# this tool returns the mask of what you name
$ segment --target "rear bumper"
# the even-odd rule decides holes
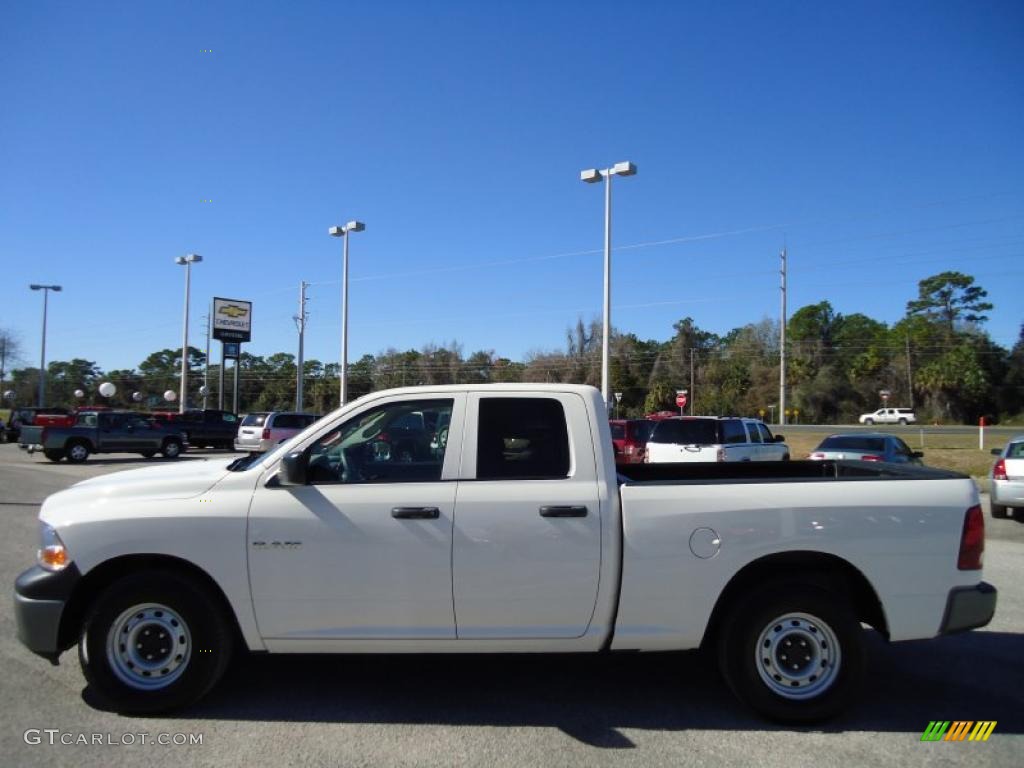
[[[997,589],[984,581],[971,587],[958,587],[951,590],[948,596],[944,615],[939,630],[939,634],[949,634],[969,630],[987,625],[994,616],[997,600]]]
[[[46,658],[55,664],[61,652],[60,633],[61,621],[68,603],[82,576],[73,562],[64,571],[52,572],[36,566],[25,571],[16,579],[14,593],[14,610],[18,638],[30,651]]]
[[[1016,480],[994,480],[991,482],[990,497],[992,502],[1006,506],[1024,506],[1024,481]]]

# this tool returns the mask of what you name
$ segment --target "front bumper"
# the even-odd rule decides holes
[[[987,625],[994,616],[997,600],[997,589],[986,582],[981,582],[977,585],[969,587],[958,587],[951,590],[948,596],[945,612],[939,630],[939,634],[949,634],[969,630]]]
[[[18,638],[30,650],[56,664],[61,651],[60,630],[62,617],[81,576],[74,562],[62,571],[54,572],[48,571],[37,565],[21,573],[14,584],[14,609]]]

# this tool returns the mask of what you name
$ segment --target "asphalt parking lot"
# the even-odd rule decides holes
[[[151,760],[173,765],[531,765],[698,765],[819,766],[938,764],[979,766],[1020,765],[1024,740],[1024,522],[987,518],[986,578],[1001,591],[995,621],[983,630],[935,640],[887,645],[872,637],[864,698],[854,710],[824,727],[805,729],[769,725],[743,711],[720,682],[709,659],[698,653],[602,656],[240,657],[211,696],[174,718],[125,717],[99,709],[85,686],[74,650],[64,655],[58,668],[31,654],[17,642],[9,598],[0,603],[0,720],[0,766],[71,764],[78,766],[140,765]],[[0,444],[0,578],[8,591],[19,572],[33,563],[39,505],[45,496],[89,476],[160,462],[133,456],[92,457],[85,465],[54,464]],[[987,743],[921,743],[921,734],[931,720],[997,720],[997,726]],[[203,738],[201,744],[142,744],[142,733],[149,742],[161,734]],[[186,453],[180,462],[226,456],[224,451]]]

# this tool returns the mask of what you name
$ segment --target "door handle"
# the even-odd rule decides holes
[[[396,507],[391,509],[391,516],[396,519],[438,519],[440,515],[440,510],[436,507]]]
[[[544,506],[539,509],[540,516],[554,518],[563,518],[586,517],[588,512],[587,506]]]

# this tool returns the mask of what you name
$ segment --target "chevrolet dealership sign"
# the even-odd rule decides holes
[[[229,342],[249,342],[251,338],[252,303],[247,301],[219,298],[214,297],[213,302],[213,339]]]

